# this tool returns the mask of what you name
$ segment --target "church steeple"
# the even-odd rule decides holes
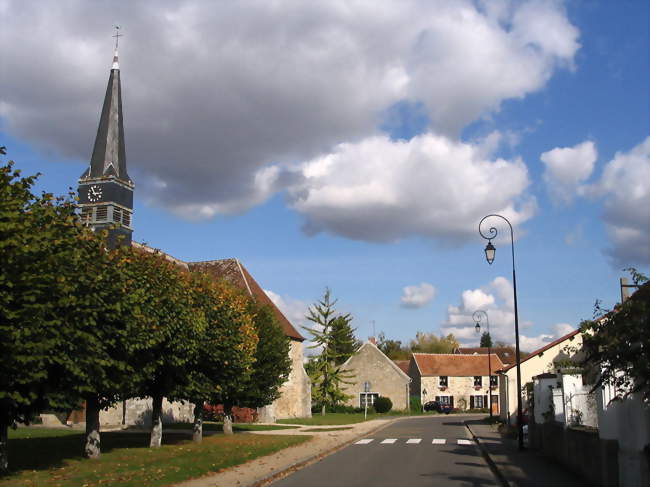
[[[97,230],[109,229],[109,245],[116,245],[118,236],[122,236],[125,244],[129,244],[131,240],[134,184],[127,172],[122,106],[120,75],[117,46],[117,40],[121,35],[118,30],[116,34],[116,46],[94,146],[89,166],[79,179],[79,202],[82,220]]]

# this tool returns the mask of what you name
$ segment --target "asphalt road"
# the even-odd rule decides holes
[[[380,487],[469,486],[478,487],[499,485],[462,423],[463,417],[443,415],[403,419],[322,460],[272,484],[275,487]]]

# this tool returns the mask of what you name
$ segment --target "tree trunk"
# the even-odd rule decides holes
[[[0,421],[0,474],[6,473],[8,470],[8,430],[9,424],[1,420]]]
[[[232,422],[232,406],[228,404],[224,403],[224,410],[223,431],[224,435],[233,435]]]
[[[163,395],[157,395],[153,397],[152,408],[152,420],[150,440],[150,448],[157,448],[161,446],[162,436],[162,407]]]
[[[203,433],[203,401],[194,401],[195,406],[194,411],[193,437],[193,442],[201,442]]]
[[[95,395],[90,397],[86,398],[86,427],[85,434],[84,457],[92,459],[97,459],[100,455],[100,423],[99,418],[100,410],[98,398]]]
[[[321,408],[321,414],[323,417],[326,413],[326,407],[324,403],[323,404]]]

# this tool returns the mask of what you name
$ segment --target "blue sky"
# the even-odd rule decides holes
[[[7,2],[0,8],[15,21],[2,34],[1,143],[25,173],[42,172],[38,188],[59,194],[74,186],[88,163],[112,55],[111,21],[123,23],[120,53],[129,173],[136,183],[134,237],[186,261],[238,257],[297,325],[306,308],[328,285],[339,300],[339,310],[351,313],[361,339],[376,331],[406,342],[418,331],[457,334],[465,344],[476,341],[469,316],[477,308],[488,310],[496,339],[512,340],[509,239],[501,232],[495,241],[498,257],[491,267],[485,261],[477,222],[488,213],[505,212],[515,224],[518,298],[524,349],[534,349],[590,317],[596,298],[611,307],[619,297],[618,279],[623,267],[650,268],[650,134],[648,1],[613,2],[570,1],[492,2],[404,2],[401,8],[387,2],[380,10],[362,3],[326,2],[318,6],[279,1],[276,11],[257,3],[215,6],[205,2],[142,2],[114,7],[63,1],[60,9],[33,2]],[[55,37],[47,25],[58,25]]]

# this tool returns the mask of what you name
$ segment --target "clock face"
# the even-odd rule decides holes
[[[102,197],[102,188],[97,185],[93,185],[89,187],[88,194],[88,199],[90,202],[94,202],[99,201]]]

